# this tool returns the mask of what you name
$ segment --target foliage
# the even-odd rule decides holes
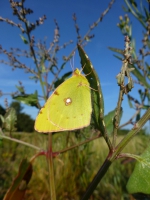
[[[10,108],[8,109],[7,110],[7,111],[4,116],[0,115],[0,117],[2,121],[2,128],[6,130],[7,131],[9,131],[11,137],[11,133],[16,130],[16,122],[17,118],[15,109],[14,108]]]
[[[33,132],[34,130],[34,120],[27,114],[20,112],[23,110],[23,106],[21,106],[21,104],[19,102],[15,101],[16,102],[12,102],[10,105],[10,108],[14,108],[17,116],[15,124],[15,130],[21,132],[25,131],[26,132]],[[1,108],[3,112],[3,114],[5,110],[1,105]],[[8,112],[7,110],[6,114]]]
[[[128,124],[133,124],[137,122],[140,118],[141,116],[142,110],[147,110],[150,106],[149,104],[150,100],[150,86],[149,82],[150,78],[150,71],[149,64],[147,58],[149,56],[150,52],[149,53],[150,47],[150,16],[148,8],[149,2],[147,2],[147,7],[144,7],[142,3],[139,5],[136,1],[132,0],[125,0],[127,6],[123,8],[126,13],[133,13],[132,14],[142,25],[144,29],[143,35],[142,44],[141,48],[138,51],[136,48],[136,41],[135,41],[132,29],[133,29],[132,24],[128,15],[127,14],[123,17],[119,16],[120,22],[117,24],[121,32],[124,36],[128,35],[130,39],[131,52],[131,56],[128,58],[131,59],[131,63],[129,65],[131,72],[134,76],[135,78],[133,81],[134,84],[138,84],[140,87],[139,91],[138,89],[138,94],[139,98],[134,97],[131,95],[127,94],[129,105],[131,108],[135,109],[135,113],[128,122],[122,125],[121,127]],[[122,49],[114,48],[110,47],[108,48],[118,54],[114,56],[118,58],[118,59],[122,59],[122,56],[124,53]]]
[[[24,113],[21,113],[17,115],[17,126],[16,124],[17,131],[22,132],[28,132],[30,133],[34,131],[34,122],[33,118],[32,120],[30,116]]]
[[[0,115],[4,116],[5,112],[6,112],[4,108],[0,105]],[[0,117],[0,128],[2,126],[2,122]]]
[[[150,177],[150,164],[149,149],[150,147],[148,147],[142,154],[140,158],[141,160],[141,162],[137,163],[133,172],[133,173],[130,178],[127,184],[127,188],[130,193],[138,193],[149,194],[150,186],[150,181],[149,183]],[[140,174],[139,175],[137,178],[136,174]]]
[[[10,107],[12,107],[16,110],[17,114],[17,121],[16,125],[17,131],[22,132],[33,132],[34,130],[34,120],[27,114],[20,112],[24,109],[23,108],[19,102],[12,102],[10,105]]]
[[[34,130],[34,120],[27,114],[20,112],[23,110],[23,106],[21,106],[21,104],[19,102],[15,101],[16,102],[12,102],[10,105],[10,107],[12,107],[16,110],[17,114],[17,121],[16,125],[17,131],[22,132],[33,132]]]
[[[126,135],[128,133],[128,129],[122,129],[118,130],[118,135]],[[147,135],[146,128],[144,128],[140,130],[138,134],[139,135]]]
[[[73,198],[77,200],[80,200],[86,188],[94,176],[99,167],[99,165],[103,163],[108,151],[107,147],[103,139],[101,137],[100,140],[95,140],[88,144],[67,152],[61,155],[57,156],[54,161],[55,167],[55,173],[57,196],[59,200],[69,199]],[[131,174],[135,164],[135,160],[127,158],[116,162],[115,161],[104,178],[90,198],[90,200],[95,199],[95,200],[104,199],[108,200],[129,199],[130,195],[127,193],[126,186],[127,181]],[[4,179],[0,184],[0,198],[1,200],[8,188],[11,184],[12,180],[16,175],[18,171],[18,166],[22,158],[31,157],[35,151],[31,149],[22,145],[16,146],[14,142],[9,141],[5,141],[1,150],[1,154],[3,161],[0,167],[0,177]],[[40,157],[35,161],[33,169],[34,173],[31,180],[26,193],[25,200],[29,200],[33,199],[38,200],[39,198],[43,198],[43,200],[49,199],[48,177],[47,163],[44,157]],[[82,134],[88,136],[88,130],[82,130],[82,133],[77,133],[77,138],[74,133],[69,133],[66,140],[66,133],[62,134],[54,134],[53,142],[54,144],[54,151],[58,151],[59,149],[63,149],[66,145],[70,146],[79,142],[83,139]],[[143,152],[144,148],[149,145],[149,136],[136,136],[129,144],[124,151],[126,152],[139,153]],[[31,134],[25,133],[20,135],[19,133],[15,133],[15,138],[19,138],[22,140],[38,146],[42,144],[41,148],[46,148],[46,143],[42,143],[45,141],[46,135],[39,134],[35,133]],[[12,161],[13,151],[17,156]],[[122,139],[122,135],[118,137],[118,142]]]
[[[15,110],[17,115],[20,114],[23,109],[23,108],[19,102],[15,101],[13,101],[10,105],[11,108],[12,106]]]

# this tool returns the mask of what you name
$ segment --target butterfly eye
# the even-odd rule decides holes
[[[72,99],[68,97],[69,98],[65,98],[64,101],[66,106],[70,105],[72,103]]]

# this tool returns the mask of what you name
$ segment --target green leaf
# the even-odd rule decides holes
[[[78,45],[78,49],[81,60],[81,64],[83,69],[83,72],[87,75],[86,77],[88,80],[90,84],[91,89],[91,93],[93,105],[93,117],[95,124],[96,128],[100,130],[102,134],[105,132],[105,126],[103,118],[104,118],[104,107],[103,96],[99,79],[97,74],[93,66],[88,57],[80,45]]]
[[[148,110],[148,109],[150,106],[150,105],[143,105],[142,109]]]
[[[0,114],[0,118],[2,122],[3,124],[5,120],[3,116],[1,115]]]
[[[104,118],[105,124],[107,128],[107,133],[110,135],[112,133],[113,129],[113,118],[115,115],[115,110],[112,111],[110,111],[107,115],[106,114]]]
[[[38,108],[38,94],[36,90],[34,94],[31,94],[27,95],[29,94],[19,95],[12,98],[16,100],[17,100],[23,103],[31,106],[36,106],[34,107]]]
[[[149,80],[150,78],[150,66],[146,61],[145,63],[147,71],[147,76]]]
[[[21,94],[24,94],[25,92],[23,87],[21,86],[17,86],[16,84],[16,87]]]
[[[15,125],[16,125],[17,117],[15,109],[11,107],[10,109],[9,107],[9,109],[6,113],[4,117],[5,121],[4,122],[4,128],[10,132],[15,131],[16,130]]]
[[[3,140],[0,136],[0,148],[3,147]]]
[[[124,0],[129,10],[129,12],[131,12],[133,16],[137,18],[142,25],[143,25],[146,30],[146,27],[147,29],[146,24],[142,18],[141,20],[141,15],[139,11],[136,9],[136,11],[133,9],[128,0]]]
[[[46,61],[45,56],[43,56],[40,62],[41,73],[42,72],[43,73],[47,72],[45,65],[45,59]]]
[[[122,6],[123,11],[125,12],[129,12],[129,8],[128,10],[125,6]]]
[[[32,164],[28,161],[26,160],[28,159],[23,159],[19,167],[19,171],[11,186],[7,192],[3,200],[22,200],[25,194],[27,188],[27,184],[28,184],[31,178],[32,174]]]
[[[124,54],[124,51],[121,49],[110,47],[107,48],[114,52],[116,52],[122,55]]]
[[[61,65],[60,69],[63,70],[65,66],[67,61],[66,61]],[[72,55],[70,58],[71,60]]]
[[[29,76],[29,79],[33,80],[37,80],[37,76]]]
[[[122,61],[123,58],[117,55],[113,55],[113,56]]]
[[[149,72],[150,70],[150,66],[146,61],[145,63],[146,67]]]
[[[148,10],[144,5],[144,9],[147,20],[146,21],[149,19],[150,15]]]
[[[24,44],[28,44],[28,42],[26,38],[22,35],[20,35],[21,38],[24,43]]]
[[[147,44],[148,48],[150,48],[150,41],[148,39]]]
[[[135,52],[136,47],[136,43],[135,39],[132,39],[131,44],[132,49],[132,53],[134,53],[134,56],[136,56]],[[136,58],[138,57],[135,57],[135,59]]]
[[[142,91],[141,89],[139,90],[138,91],[141,101],[143,100],[143,94],[145,97],[145,95]]]
[[[140,111],[136,116],[136,122],[138,122],[140,120],[141,116]]]
[[[128,179],[127,188],[128,192],[132,194],[135,193],[139,193],[150,194],[150,145],[140,157],[142,159],[138,159],[138,162],[137,162],[134,170],[129,180]]]
[[[68,78],[72,73],[72,71],[65,73],[63,76],[54,83],[54,88],[56,88]]]
[[[143,83],[143,84],[146,88],[150,88],[150,86],[147,82],[145,78],[140,72],[134,65],[129,65],[130,68],[134,68],[133,67],[136,69],[130,72],[137,78],[139,82]]]
[[[130,96],[127,95],[128,101],[130,108],[134,108],[131,100]]]

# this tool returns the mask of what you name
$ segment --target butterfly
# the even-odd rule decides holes
[[[78,68],[76,68],[73,73],[72,77],[69,78],[57,87],[50,97],[49,97],[47,101],[43,107],[40,111],[36,119],[34,128],[38,132],[42,132],[46,133],[51,132],[57,132],[69,130],[73,130],[80,129],[89,125],[90,123],[92,110],[91,97],[90,85],[87,79],[81,72]]]

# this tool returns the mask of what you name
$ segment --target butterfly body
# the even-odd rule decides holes
[[[90,87],[88,81],[84,75],[83,76],[78,68],[74,72],[72,77],[68,79],[56,88],[56,89],[49,98],[42,109],[40,111],[36,119],[35,124],[35,130],[39,132],[56,132],[68,130],[73,130],[82,128],[88,126],[90,123],[92,108],[91,104],[91,100]]]

